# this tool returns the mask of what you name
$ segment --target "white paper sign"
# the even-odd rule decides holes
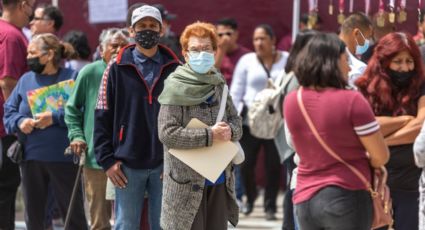
[[[122,22],[126,20],[126,17],[128,5],[128,0],[89,0],[88,4],[89,8],[89,23],[103,23],[118,22]]]

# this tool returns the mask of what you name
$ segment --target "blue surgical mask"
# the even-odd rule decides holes
[[[188,54],[188,63],[192,70],[193,70],[198,73],[203,74],[207,73],[213,66],[215,62],[214,54],[209,52],[201,51],[203,52],[190,51]]]
[[[364,40],[364,45],[360,46],[356,38],[356,42],[357,44],[356,47],[356,55],[361,55],[365,53],[369,48],[370,44],[370,40],[365,38],[361,31],[359,31]]]

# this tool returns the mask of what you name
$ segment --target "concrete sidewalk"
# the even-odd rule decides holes
[[[263,210],[263,197],[259,196],[255,204],[253,212],[249,216],[245,216],[245,215],[241,213],[238,225],[235,229],[233,226],[229,225],[229,229],[242,230],[280,230],[282,227],[283,216],[282,212],[283,194],[284,193],[280,192],[278,198],[277,204],[278,210],[277,215],[277,221],[269,221],[265,220],[265,214]],[[16,230],[26,230],[25,223],[23,220],[23,212],[17,213]],[[63,230],[63,228],[55,227],[54,230]]]
[[[233,228],[230,224],[228,229],[246,230],[282,230],[283,214],[282,210],[283,198],[283,194],[284,193],[280,192],[278,198],[277,204],[278,210],[277,215],[276,213],[277,220],[273,221],[268,221],[265,219],[265,215],[263,207],[263,196],[258,197],[254,206],[254,211],[248,216],[243,215],[245,214],[240,213],[240,217],[239,222],[236,228]]]

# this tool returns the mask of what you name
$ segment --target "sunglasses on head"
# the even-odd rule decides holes
[[[223,33],[218,33],[218,36],[221,37],[227,35],[225,36],[230,36],[234,33],[230,32],[225,32]]]

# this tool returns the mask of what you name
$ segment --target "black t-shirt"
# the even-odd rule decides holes
[[[413,143],[409,144],[389,147],[390,153],[390,157],[389,161],[386,166],[388,173],[388,180],[387,185],[392,189],[402,190],[409,191],[418,191],[419,180],[422,170],[415,165],[413,150]],[[425,94],[425,85],[422,86],[419,97],[415,99],[414,103],[418,103],[419,98]],[[413,114],[405,114],[408,115],[417,116],[416,112]],[[382,114],[382,116],[390,116],[392,115],[386,114]]]
[[[386,166],[388,173],[388,180],[387,185],[392,189],[402,190],[409,191],[418,191],[419,180],[422,170],[415,165],[413,151],[413,144],[409,144],[405,145],[393,146],[389,148],[390,152],[390,159]]]

